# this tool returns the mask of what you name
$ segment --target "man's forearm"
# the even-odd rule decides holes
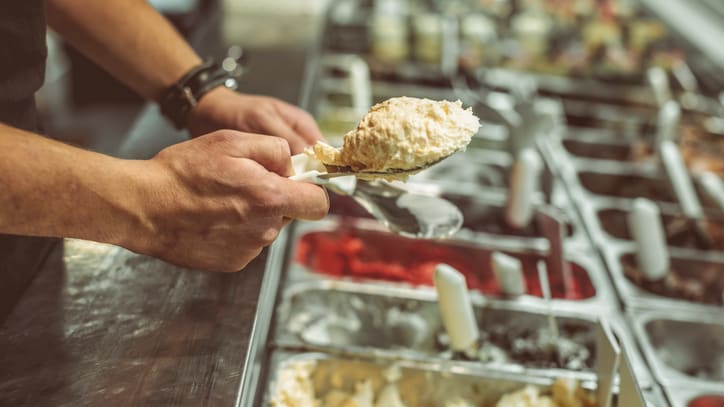
[[[0,233],[82,238],[124,245],[129,236],[147,226],[138,211],[144,198],[139,193],[138,183],[142,180],[144,162],[121,160],[72,147],[49,139],[0,124],[0,149],[3,157],[0,161]]]
[[[163,90],[172,84],[193,67],[201,62],[198,56],[165,18],[158,13],[144,0],[47,0],[48,21],[51,27],[84,53],[140,94],[150,99],[157,100]]]

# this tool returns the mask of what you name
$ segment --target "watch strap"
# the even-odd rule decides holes
[[[190,70],[175,83],[166,89],[159,100],[161,112],[166,118],[172,122],[177,129],[185,128],[188,121],[189,114],[203,96],[216,87],[223,86],[234,90],[238,89],[238,81],[218,64],[212,61],[206,61]]]

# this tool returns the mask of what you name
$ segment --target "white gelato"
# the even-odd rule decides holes
[[[316,363],[312,361],[291,364],[290,366],[280,371],[276,385],[277,390],[270,404],[275,407],[311,407],[316,406],[315,393],[311,377],[313,372],[316,367]]]
[[[496,407],[595,407],[596,403],[592,396],[584,391],[576,380],[571,379],[559,378],[553,385],[550,394],[546,394],[541,388],[534,386],[528,386],[518,391],[503,396],[496,405]]]
[[[375,105],[363,118],[356,128],[345,135],[341,149],[337,149],[324,143],[316,143],[311,152],[332,172],[336,166],[359,172],[384,172],[390,170],[404,171],[417,169],[436,162],[456,152],[464,150],[480,126],[478,118],[474,116],[470,108],[464,110],[461,102],[439,101],[408,97],[396,97]]]
[[[558,407],[551,398],[541,394],[540,389],[534,386],[526,386],[526,387],[516,392],[505,395],[500,399],[496,405],[496,407]]]

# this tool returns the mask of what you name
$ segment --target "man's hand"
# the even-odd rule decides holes
[[[165,149],[147,163],[145,170],[147,196],[143,216],[150,231],[145,237],[132,239],[124,245],[134,250],[150,254],[183,266],[218,271],[236,271],[241,269],[275,239],[283,226],[293,218],[312,220],[320,219],[326,215],[329,203],[326,192],[318,186],[289,180],[287,176],[292,174],[289,146],[282,138],[222,130]]]
[[[313,118],[308,113],[297,107],[272,97],[250,95],[238,93],[223,87],[218,87],[202,97],[198,104],[190,113],[188,128],[194,136],[221,129],[230,129],[254,133],[269,134],[287,140],[293,154],[299,153],[307,146],[323,138]]]

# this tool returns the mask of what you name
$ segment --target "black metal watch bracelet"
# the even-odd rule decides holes
[[[236,90],[238,86],[238,81],[218,64],[212,61],[207,61],[193,68],[175,83],[165,90],[159,100],[161,112],[166,118],[172,122],[177,129],[185,128],[190,112],[204,95],[216,87],[221,86]]]

